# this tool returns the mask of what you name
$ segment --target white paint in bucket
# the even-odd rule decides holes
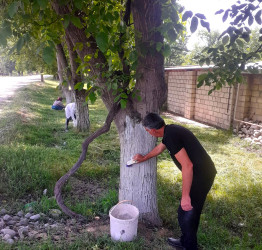
[[[110,229],[111,239],[115,241],[132,241],[137,235],[137,231],[139,212],[138,208],[132,205],[128,204],[121,204],[121,202],[116,205],[110,209],[109,213],[110,219]],[[121,201],[124,202],[126,201]]]

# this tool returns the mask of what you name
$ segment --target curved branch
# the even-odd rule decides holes
[[[62,192],[62,188],[71,175],[73,175],[78,169],[86,158],[86,156],[89,144],[96,138],[102,134],[103,134],[109,131],[112,122],[114,118],[120,109],[120,107],[119,103],[114,103],[107,116],[106,120],[104,124],[101,128],[96,131],[85,140],[82,145],[82,152],[78,160],[72,168],[63,176],[57,181],[55,185],[54,192],[57,203],[64,213],[71,217],[75,217],[81,220],[86,220],[86,218],[85,217],[70,210],[64,203],[61,192]]]

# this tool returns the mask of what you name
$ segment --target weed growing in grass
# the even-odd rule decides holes
[[[54,197],[48,197],[44,195],[43,195],[40,200],[34,203],[33,204],[32,206],[36,212],[41,213],[41,212],[47,214],[48,214],[50,209],[59,209],[59,208]]]

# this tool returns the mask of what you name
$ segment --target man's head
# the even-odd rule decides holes
[[[62,97],[58,97],[57,100],[58,101],[62,101],[64,99]]]
[[[145,128],[147,132],[153,136],[158,137],[162,137],[163,135],[164,128],[165,124],[164,120],[157,114],[155,113],[148,113],[145,117],[142,122],[142,124]]]

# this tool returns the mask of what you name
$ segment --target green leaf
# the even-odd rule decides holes
[[[251,41],[250,40],[250,38],[249,33],[246,32],[242,34],[242,38],[247,42]]]
[[[122,93],[120,94],[121,98],[127,99],[128,97],[126,93]]]
[[[10,22],[4,22],[2,26],[2,28],[0,32],[1,36],[1,37],[5,37],[6,38],[12,35],[11,25]]]
[[[56,57],[55,58],[55,53],[53,49],[49,46],[47,48],[46,46],[43,50],[43,59],[46,63],[50,65],[54,62]]]
[[[163,45],[161,42],[157,42],[156,45],[156,50],[159,52],[161,49]]]
[[[205,15],[204,15],[200,13],[197,13],[194,15],[200,19],[206,19]]]
[[[170,29],[169,31],[168,29],[167,35],[168,33],[168,37],[171,42],[175,42],[177,37],[177,33],[173,30],[175,29]]]
[[[46,8],[48,4],[48,0],[37,0],[37,2],[41,9],[46,9]]]
[[[198,18],[194,16],[192,19],[190,27],[190,31],[193,33],[197,30],[198,24]]]
[[[202,26],[203,27],[207,29],[209,33],[210,31],[210,27],[209,23],[203,20],[200,20],[200,22]]]
[[[80,18],[79,18],[75,16],[70,16],[70,20],[73,24],[75,26],[80,29],[84,28],[83,27],[82,23],[81,22]]]
[[[24,44],[24,38],[22,37],[20,37],[16,45],[17,51],[17,52],[21,52],[20,51],[22,48]]]
[[[17,1],[13,2],[8,8],[8,15],[11,17],[9,18],[13,18],[17,11],[19,6],[19,2]]]
[[[97,97],[98,96],[94,93],[96,92],[91,92],[88,96],[88,97],[92,104],[96,101]]]
[[[260,25],[262,24],[261,16],[262,10],[260,10],[256,13],[255,18],[256,22]]]
[[[227,20],[228,16],[228,14],[229,10],[226,10],[222,18],[222,21],[225,22]]]
[[[74,0],[73,3],[76,8],[80,10],[82,10],[83,6],[83,0]]]
[[[225,11],[222,9],[218,10],[220,11],[215,12],[215,15],[223,13]]]
[[[202,81],[201,81],[197,84],[197,88],[200,88],[204,83],[203,79]]]
[[[38,12],[40,8],[39,4],[35,1],[34,0],[32,7],[33,13],[37,13]]]
[[[205,74],[202,74],[198,76],[198,80],[199,82],[205,80],[205,78],[206,78],[208,74],[204,73]]]
[[[120,102],[121,108],[124,109],[126,108],[127,103],[127,99],[121,99]]]
[[[174,27],[178,34],[180,31],[183,31],[185,27],[181,24],[179,22],[177,25],[176,23]]]
[[[6,47],[7,45],[7,39],[5,37],[1,36],[0,37],[0,45],[3,45],[1,46]]]
[[[116,20],[119,19],[119,12],[117,11],[115,11],[114,14]]]
[[[244,42],[240,39],[236,39],[236,43],[237,43],[239,47],[243,48],[244,46]]]
[[[183,22],[187,20],[187,19],[192,17],[193,16],[193,12],[191,11],[187,11],[183,14],[182,19]]]
[[[70,18],[67,14],[66,16],[65,14],[63,23],[65,30],[67,28],[70,22]]]
[[[74,87],[75,91],[77,89],[78,90],[82,90],[84,86],[84,82],[79,82],[75,84]]]
[[[118,86],[118,85],[116,81],[112,82],[111,86],[113,90],[117,90]]]
[[[223,37],[222,41],[223,45],[226,45],[229,41],[229,36],[227,35]]]
[[[164,57],[168,57],[171,53],[171,49],[169,45],[167,43],[166,45],[165,43],[164,48],[162,53]]]
[[[120,98],[120,95],[119,95],[115,97],[114,100],[115,104]]]
[[[116,19],[115,18],[112,14],[111,12],[107,12],[105,16],[106,20],[110,22],[112,22]]]
[[[215,90],[213,89],[211,89],[210,91],[209,89],[208,95],[213,94],[211,93]]]
[[[99,48],[103,53],[107,50],[108,46],[108,35],[106,33],[102,32],[98,33],[98,34],[95,39],[96,39],[97,44]]]
[[[254,19],[255,18],[251,15],[253,14],[250,14],[248,19],[248,23],[250,27],[253,23]]]

